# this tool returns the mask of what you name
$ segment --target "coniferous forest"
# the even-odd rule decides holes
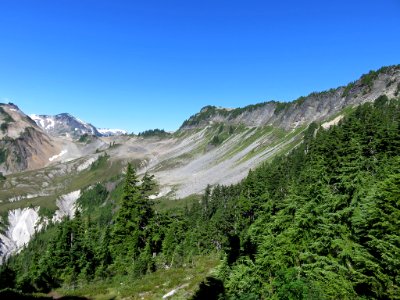
[[[221,259],[216,275],[203,283],[203,288],[218,283],[213,298],[218,299],[400,299],[400,101],[381,96],[375,102],[361,105],[345,116],[338,125],[325,129],[314,123],[305,131],[304,142],[286,155],[280,156],[250,172],[243,181],[236,185],[208,187],[199,201],[182,209],[159,212],[150,197],[155,184],[152,176],[147,174],[139,180],[133,167],[128,165],[124,181],[111,193],[101,184],[86,189],[78,201],[80,207],[74,219],[66,219],[60,223],[48,225],[47,230],[36,235],[28,246],[1,266],[0,289],[9,288],[27,293],[46,292],[58,287],[77,287],[94,282],[106,282],[120,276],[136,278],[163,268],[174,268],[189,264],[203,255],[218,254]],[[205,299],[200,289],[193,299]]]

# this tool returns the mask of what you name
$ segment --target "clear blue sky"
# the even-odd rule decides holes
[[[184,120],[208,104],[227,107],[237,107],[273,99],[288,101],[309,93],[343,85],[357,78],[362,74],[382,66],[400,63],[400,0],[277,1],[159,0],[128,1],[112,0],[107,1],[97,0],[1,0],[0,5],[0,102],[13,102],[27,113],[50,114],[68,112],[99,127],[117,127],[136,132],[151,128],[177,129]]]

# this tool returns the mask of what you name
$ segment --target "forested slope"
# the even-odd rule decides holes
[[[46,292],[57,287],[71,288],[79,292],[83,287],[125,278],[138,278],[153,271],[184,266],[188,268],[200,257],[213,253],[221,253],[221,263],[212,278],[208,278],[191,297],[198,299],[217,297],[231,299],[400,299],[400,101],[381,96],[374,102],[359,106],[337,125],[325,130],[313,122],[306,131],[303,143],[286,156],[282,156],[250,172],[247,178],[237,185],[208,187],[200,202],[181,210],[160,211],[148,197],[153,185],[151,176],[145,176],[140,184],[132,168],[128,168],[125,183],[111,194],[100,184],[85,191],[79,201],[82,208],[74,220],[67,220],[38,235],[22,252],[2,266],[0,288],[10,287],[27,292],[38,291]]]

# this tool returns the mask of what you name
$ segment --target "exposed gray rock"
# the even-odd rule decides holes
[[[201,128],[214,123],[222,123],[234,125],[242,124],[249,127],[256,127],[266,125],[273,125],[288,130],[317,121],[321,121],[337,113],[345,107],[357,105],[367,102],[371,102],[382,95],[386,95],[390,98],[394,96],[398,92],[400,80],[400,65],[396,66],[386,67],[374,72],[364,75],[358,80],[350,84],[346,87],[341,87],[324,92],[314,93],[291,102],[280,102],[272,101],[235,109],[218,108],[214,106],[206,106],[197,114],[191,117],[183,123],[180,130],[188,130]]]

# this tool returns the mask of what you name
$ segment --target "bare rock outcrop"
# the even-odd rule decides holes
[[[367,102],[371,102],[382,95],[386,95],[390,98],[400,96],[400,65],[395,66],[384,67],[376,71],[372,71],[346,86],[322,92],[315,92],[305,97],[301,97],[294,101],[290,102],[283,102],[271,101],[234,109],[219,108],[214,106],[206,106],[198,113],[192,116],[182,124],[180,130],[186,130],[202,128],[213,123],[222,123],[235,125],[242,124],[249,127],[257,127],[267,125],[279,127],[286,130],[290,130],[300,126],[308,124],[315,121],[321,121],[334,115],[344,108],[350,106],[358,105]]]
[[[7,174],[20,171],[36,169],[46,166],[49,162],[49,158],[57,154],[61,151],[57,143],[37,126],[34,121],[27,116],[13,104],[0,104],[0,172]]]

